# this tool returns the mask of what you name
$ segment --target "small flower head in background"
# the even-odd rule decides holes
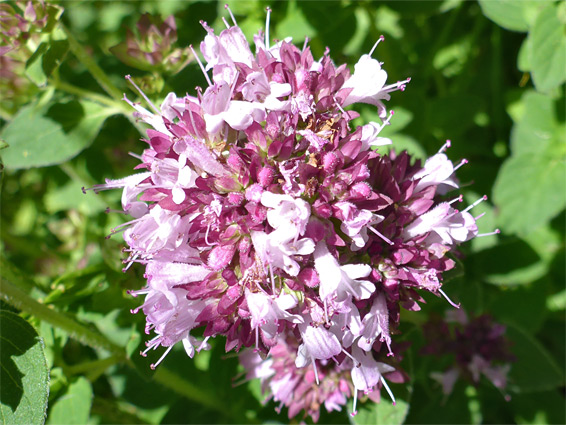
[[[452,391],[457,380],[461,377],[477,386],[482,376],[486,378],[499,390],[504,391],[507,386],[507,375],[515,358],[510,350],[510,343],[505,337],[506,327],[496,322],[488,315],[484,315],[468,317],[465,310],[448,310],[445,319],[434,317],[424,325],[424,335],[427,345],[421,350],[422,354],[441,357],[450,355],[454,357],[454,365],[442,373],[436,371],[430,376],[441,383],[444,394],[449,395]],[[511,399],[507,394],[505,399]]]
[[[453,303],[442,289],[442,274],[456,265],[447,254],[479,233],[469,208],[455,209],[462,197],[445,197],[446,191],[459,188],[454,166],[445,153],[449,143],[423,164],[404,153],[379,154],[376,148],[393,142],[378,135],[394,116],[384,106],[393,91],[404,90],[409,79],[387,84],[388,75],[373,55],[381,37],[368,55],[362,55],[351,74],[345,65],[336,66],[327,52],[316,60],[306,42],[299,49],[287,39],[271,44],[268,27],[254,38],[255,55],[234,18],[218,36],[205,22],[201,22],[207,34],[199,47],[206,64],[199,62],[208,86],[191,95],[168,94],[158,108],[140,91],[151,110],[127,99],[139,119],[150,125],[137,174],[93,187],[95,191],[122,187],[122,207],[133,219],[114,230],[122,231],[129,251],[126,268],[137,262],[144,266],[147,285],[131,294],[145,298],[138,310],[146,315],[148,333],[155,333],[144,352],[162,347],[165,353],[152,367],[157,366],[176,343],[182,343],[189,356],[209,347],[208,340],[224,335],[226,351],[246,349],[241,358],[250,378],[259,376],[269,397],[289,408],[289,418],[302,411],[316,421],[322,404],[328,411],[339,410],[349,396],[354,398],[354,415],[359,394],[378,400],[381,387],[395,400],[387,382],[405,382],[393,339],[399,327],[400,309],[420,310],[420,291],[428,291]],[[360,115],[344,108],[356,103],[374,104],[382,121],[353,128],[352,120]],[[201,340],[190,334],[195,327],[203,329]]]

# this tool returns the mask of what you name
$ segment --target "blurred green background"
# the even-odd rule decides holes
[[[143,315],[129,312],[141,303],[125,292],[145,285],[140,266],[123,273],[121,236],[105,239],[111,228],[126,220],[119,214],[106,214],[106,207],[119,208],[120,191],[82,194],[81,188],[131,174],[138,161],[127,152],[141,153],[140,124],[132,123],[131,110],[120,97],[136,98],[123,76],[130,73],[156,103],[169,92],[194,94],[195,87],[207,85],[199,68],[190,60],[189,44],[197,49],[205,33],[198,20],[206,21],[220,32],[225,2],[207,1],[66,1],[53,3],[47,23],[32,26],[16,47],[7,35],[9,20],[2,20],[3,46],[13,46],[2,58],[0,80],[3,167],[1,193],[1,286],[2,385],[0,409],[6,423],[41,423],[47,402],[47,424],[150,423],[288,423],[286,412],[276,415],[272,401],[265,405],[257,381],[233,388],[233,379],[240,371],[236,357],[224,353],[222,340],[192,360],[177,346],[155,372],[148,367],[162,355],[154,351],[144,358],[137,355],[146,339]],[[442,313],[450,306],[443,300],[430,297],[421,312],[402,315],[402,339],[413,342],[402,363],[412,379],[410,386],[391,385],[401,401],[398,406],[367,404],[354,419],[345,412],[321,415],[320,423],[565,423],[565,347],[566,269],[564,248],[566,191],[565,155],[566,3],[551,1],[443,1],[228,1],[236,19],[249,40],[265,23],[265,7],[272,7],[271,35],[279,40],[289,36],[301,47],[306,36],[316,59],[329,47],[335,63],[354,64],[382,34],[387,38],[372,55],[383,63],[391,82],[412,77],[406,91],[393,93],[389,105],[396,115],[382,134],[392,139],[395,150],[405,149],[422,160],[437,151],[448,138],[453,141],[447,155],[456,163],[464,157],[470,162],[457,172],[467,204],[487,193],[490,199],[474,209],[474,214],[487,213],[479,222],[480,232],[501,228],[501,235],[479,238],[463,247],[463,271],[443,288],[470,313],[488,313],[506,326],[517,361],[512,365],[508,389],[510,402],[486,380],[476,388],[461,381],[447,397],[429,373],[444,370],[451,363],[420,356],[421,326],[433,312]],[[144,38],[134,27],[145,12],[162,19],[173,14],[177,25],[177,40],[170,46],[158,37],[169,66],[143,58]],[[127,39],[127,28],[137,37],[141,60],[129,60],[117,46]],[[361,107],[359,123],[378,120],[374,107]],[[21,348],[22,355],[9,357],[8,343]],[[2,5],[10,7],[22,14],[15,2]]]

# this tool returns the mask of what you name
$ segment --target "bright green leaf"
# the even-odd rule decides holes
[[[392,404],[390,400],[386,399],[387,396],[384,390],[382,390],[382,397],[380,403],[375,403],[368,400],[367,402],[360,406],[356,415],[350,419],[352,424],[386,424],[390,425],[397,424],[403,424],[409,410],[409,403],[398,398],[395,405]]]
[[[532,155],[526,154],[508,159],[501,168],[494,186],[494,197],[499,209],[498,223],[506,232],[526,234],[549,221],[564,209],[566,205],[566,193],[563,188],[566,180],[566,162],[563,158],[550,155]]]
[[[557,13],[558,9],[556,5],[548,5],[538,16],[529,36],[531,39],[529,60],[532,70],[532,75],[535,86],[540,92],[546,92],[562,84],[566,79],[566,27],[560,21]]]
[[[550,143],[559,143],[559,140],[553,141],[553,137],[560,137],[554,115],[554,105],[552,100],[547,96],[532,91],[528,91],[522,98],[521,103],[525,106],[519,116],[513,118],[516,122],[511,133],[511,149],[514,156],[525,154],[537,154],[542,153],[549,149]]]
[[[1,341],[0,360],[0,416],[2,424],[43,424],[47,407],[49,376],[44,350],[43,341],[32,326],[25,320],[16,314],[0,309],[0,337]]]
[[[85,100],[79,101],[74,100],[64,103],[52,104],[40,107],[32,105],[22,108],[14,118],[3,130],[1,135],[10,146],[2,152],[2,158],[7,169],[17,169],[39,167],[59,164],[75,156],[92,143],[105,120],[110,116],[117,113],[117,111],[94,102]]]
[[[514,392],[525,393],[543,391],[552,389],[564,384],[563,379],[563,372],[555,362],[545,348],[533,337],[518,327],[513,325],[508,325],[506,335],[513,343],[511,350],[518,360],[512,364],[509,376],[509,386]]]
[[[485,16],[503,28],[514,31],[525,32],[529,29],[533,16],[537,10],[537,6],[542,2],[532,1],[502,0],[479,0],[482,11]]]
[[[64,395],[62,396],[51,406],[48,417],[47,424],[51,425],[80,424],[86,424],[89,418],[92,401],[92,387],[89,381],[83,377],[79,377],[75,382],[70,385]]]

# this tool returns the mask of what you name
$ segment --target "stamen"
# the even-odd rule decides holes
[[[208,75],[205,70],[205,68],[200,60],[200,59],[196,53],[192,45],[189,46],[196,60],[204,75],[209,86],[213,85],[212,84],[210,79]]]
[[[310,41],[308,37],[305,37],[305,41],[303,46],[302,51],[305,51],[307,47],[309,41]]]
[[[353,406],[353,410],[351,414],[352,417],[356,416],[358,412],[357,412],[356,408],[357,406],[358,390],[355,386],[354,389],[354,395]]]
[[[486,212],[479,214],[478,216],[474,217],[475,222],[476,221],[483,217],[484,215],[485,217]]]
[[[456,167],[454,167],[453,173],[457,170],[462,166],[468,163],[469,161],[467,159],[463,159]]]
[[[143,160],[141,156],[135,153],[130,151],[131,152],[128,152],[129,155],[135,158],[140,160],[141,161]]]
[[[271,8],[267,6],[266,11],[267,12],[266,19],[265,39],[265,42],[266,50],[269,50],[269,28],[270,20]]]
[[[438,289],[439,293],[454,307],[456,308],[460,308],[460,303],[457,304],[452,301],[446,294],[442,289]]]
[[[275,283],[273,271],[271,264],[269,264],[270,277],[272,286],[272,294],[274,295],[276,294],[275,287]]]
[[[318,386],[319,384],[319,378],[317,369],[315,360],[313,356],[311,356],[311,359],[314,371],[315,377],[315,379]]]
[[[228,30],[230,27],[230,26],[224,17],[221,18]]]
[[[451,205],[456,202],[462,202],[463,200],[463,195],[460,195],[460,196],[456,198],[451,201],[448,202],[449,205]]]
[[[468,211],[482,202],[488,199],[487,195],[485,195],[479,199],[465,209],[464,208],[463,212],[467,212]]]
[[[394,243],[390,240],[387,238],[382,234],[371,226],[368,225],[367,227],[378,236],[384,240],[384,241],[390,245],[394,245]]]
[[[384,387],[388,393],[392,401],[392,405],[396,405],[396,400],[391,390],[387,384],[382,375],[380,378],[380,379]]]
[[[156,363],[150,365],[150,368],[153,370],[160,364],[173,347],[173,345],[172,345],[168,347],[165,352]]]
[[[354,366],[355,365],[358,363],[351,354],[347,352],[343,347],[341,351],[354,362]]]
[[[492,236],[493,235],[500,234],[500,229],[496,229],[492,232],[486,233],[476,235],[476,237]]]
[[[324,300],[324,305],[325,321],[326,324],[329,324],[328,311],[327,299]]]
[[[228,4],[225,4],[225,9],[228,10],[228,11],[233,22],[234,26],[236,26],[238,25],[234,16]]]
[[[161,114],[160,110],[156,108],[156,107],[151,101],[139,87],[135,83],[130,75],[126,75],[125,77],[131,85],[132,84],[135,88],[146,101],[151,108],[159,115],[161,115]]]
[[[385,39],[386,38],[382,35],[380,35],[380,36],[372,48],[369,53],[369,56],[372,56],[373,53],[376,48],[380,42],[384,41]]]
[[[439,149],[438,153],[442,153],[446,151],[447,149],[451,147],[451,140],[446,140],[445,144]]]

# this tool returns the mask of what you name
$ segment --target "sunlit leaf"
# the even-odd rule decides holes
[[[0,337],[1,341],[0,360],[0,378],[2,383],[0,387],[0,416],[2,424],[43,424],[47,407],[47,403],[49,384],[49,373],[46,360],[43,341],[32,326],[25,320],[16,314],[0,309]]]

